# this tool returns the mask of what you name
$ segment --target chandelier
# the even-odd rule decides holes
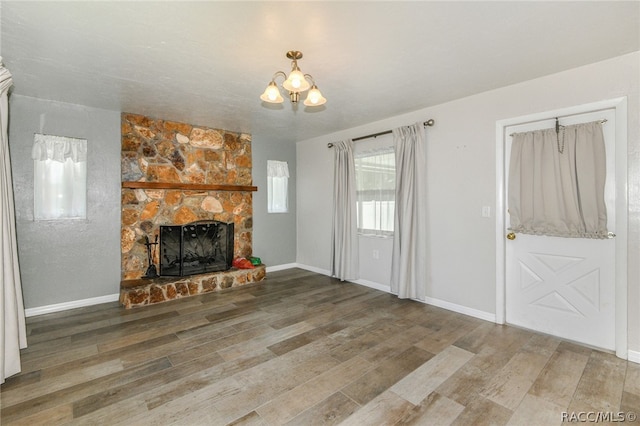
[[[280,71],[276,72],[273,76],[271,81],[259,99],[269,103],[283,103],[283,98],[275,81],[277,77],[283,77],[284,81],[282,84],[283,89],[287,91],[291,102],[295,105],[299,101],[301,92],[308,91],[306,98],[303,102],[305,106],[320,106],[327,102],[317,87],[313,78],[310,74],[303,74],[298,66],[297,61],[303,57],[302,52],[296,51],[288,51],[285,56],[292,60],[292,68],[288,77],[285,72]]]

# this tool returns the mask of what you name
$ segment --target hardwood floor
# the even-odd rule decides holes
[[[28,318],[29,347],[22,352],[23,372],[1,385],[1,424],[96,424],[273,425],[343,424],[347,425],[444,424],[474,425],[483,424],[549,425],[562,423],[564,412],[640,413],[640,365],[552,337],[483,321],[420,303],[399,299],[381,292],[298,269],[270,273],[263,283],[126,311],[113,303]]]

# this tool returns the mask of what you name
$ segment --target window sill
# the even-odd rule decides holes
[[[378,235],[374,234],[362,233],[358,232],[358,237],[361,237],[375,239],[393,239],[393,234],[387,235]]]

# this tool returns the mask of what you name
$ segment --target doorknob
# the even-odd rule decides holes
[[[512,232],[511,232],[506,235],[507,240],[508,239],[511,240],[515,240],[516,236],[516,234]]]

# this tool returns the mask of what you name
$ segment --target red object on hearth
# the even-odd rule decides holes
[[[241,257],[240,257],[233,259],[232,266],[237,268],[240,269],[254,269],[254,266],[248,259]]]

